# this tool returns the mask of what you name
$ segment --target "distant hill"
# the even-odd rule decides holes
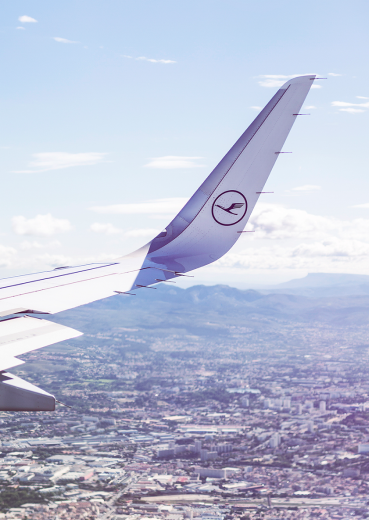
[[[128,328],[138,328],[160,334],[169,330],[177,334],[200,334],[213,335],[226,334],[230,327],[252,327],[254,330],[267,327],[277,330],[281,323],[298,323],[313,326],[320,324],[339,326],[367,326],[369,322],[369,295],[334,296],[324,297],[310,297],[303,294],[288,294],[281,292],[264,293],[252,290],[241,290],[223,285],[207,286],[194,286],[187,289],[162,284],[155,290],[141,289],[136,291],[136,296],[119,295],[52,316],[52,320],[71,326],[82,332],[94,334],[119,327]]]
[[[351,286],[356,286],[364,284],[369,284],[369,275],[344,274],[340,273],[310,273],[303,278],[295,279],[289,281],[275,286],[276,289],[296,288],[317,287],[344,286],[350,285]]]
[[[316,298],[329,297],[360,296],[369,295],[369,275],[363,275],[332,273],[309,273],[306,277],[298,279],[294,279],[284,283],[259,289],[264,294],[278,293],[279,294],[291,294]]]

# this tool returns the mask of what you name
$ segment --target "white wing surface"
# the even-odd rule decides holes
[[[53,396],[4,371],[22,363],[16,356],[59,341],[78,336],[79,332],[47,321],[24,316],[28,314],[51,314],[82,305],[120,293],[127,293],[168,280],[215,261],[224,255],[235,244],[247,222],[313,82],[315,75],[308,75],[292,79],[282,86],[165,230],[138,251],[109,263],[60,268],[50,271],[0,280],[0,338],[0,410],[52,410],[55,406],[55,400]]]

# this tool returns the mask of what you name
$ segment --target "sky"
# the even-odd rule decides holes
[[[104,0],[23,1],[3,2],[1,10],[0,159],[1,191],[0,235],[0,277],[4,277],[90,262],[110,261],[145,244],[171,220],[287,78],[311,72],[328,79],[316,81],[303,109],[312,115],[297,120],[283,150],[294,152],[280,156],[265,188],[275,193],[262,195],[246,228],[255,232],[242,235],[233,249],[219,261],[198,271],[185,283],[228,284],[241,288],[274,284],[315,272],[369,274],[369,224],[368,125],[369,121],[368,2],[364,0],[341,1],[203,0],[176,2],[172,0]]]

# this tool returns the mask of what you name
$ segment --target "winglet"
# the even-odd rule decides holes
[[[240,236],[239,231],[243,229],[248,221],[268,177],[277,159],[287,137],[296,119],[294,114],[298,114],[316,76],[312,74],[294,78],[286,82],[277,92],[207,178],[183,208],[167,227],[165,232],[160,234],[149,244],[150,248],[143,266],[182,272],[186,272],[208,264],[222,257],[234,244]],[[233,205],[238,204],[237,214],[233,215],[225,209]],[[147,276],[140,273],[138,278],[143,285],[150,283]]]

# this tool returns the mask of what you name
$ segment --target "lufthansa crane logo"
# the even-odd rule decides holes
[[[224,226],[230,226],[236,224],[242,220],[247,211],[247,201],[245,197],[241,192],[234,190],[229,190],[219,195],[214,201],[212,207],[212,216],[217,223]]]

